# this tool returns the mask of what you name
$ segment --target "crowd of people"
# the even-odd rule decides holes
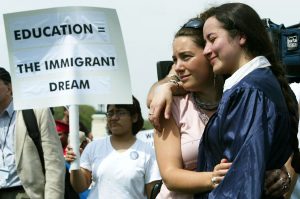
[[[260,17],[252,7],[241,3],[226,3],[219,6],[209,8],[197,16],[190,19],[180,27],[173,39],[172,51],[173,66],[165,78],[153,84],[148,93],[147,102],[149,109],[149,119],[154,127],[154,147],[136,138],[136,134],[142,129],[144,122],[139,101],[132,95],[132,104],[108,104],[106,108],[107,136],[94,141],[86,127],[80,122],[80,157],[76,155],[69,143],[69,110],[65,106],[63,118],[55,120],[50,109],[34,109],[43,151],[43,162],[41,162],[36,144],[30,136],[23,119],[22,111],[15,111],[13,107],[13,95],[10,75],[4,68],[0,68],[0,164],[0,198],[13,199],[17,198],[86,199],[104,198],[169,199],[215,198],[290,198],[300,170],[299,137],[299,92],[300,84],[289,85],[283,66],[275,55],[275,51]],[[78,158],[80,158],[80,168],[71,170],[69,165]]]

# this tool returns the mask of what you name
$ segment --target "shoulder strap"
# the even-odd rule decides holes
[[[41,143],[41,137],[37,122],[37,120],[33,110],[32,109],[28,109],[26,110],[22,110],[22,112],[25,124],[29,135],[33,141],[37,149],[41,163],[43,172],[45,175],[45,166],[43,153],[43,149]]]
[[[151,191],[150,199],[155,199],[158,194],[159,194],[161,187],[163,183],[163,181],[162,180],[158,180],[160,181],[156,182]]]

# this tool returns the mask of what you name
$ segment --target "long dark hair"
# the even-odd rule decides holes
[[[253,57],[260,56],[264,56],[268,59],[271,64],[271,69],[280,84],[290,115],[291,127],[290,138],[290,142],[294,152],[292,163],[292,165],[298,174],[300,171],[300,156],[298,146],[298,141],[297,137],[298,129],[298,106],[297,101],[294,94],[289,86],[288,82],[286,78],[284,68],[275,55],[275,50],[273,46],[265,28],[259,16],[254,9],[249,6],[245,4],[239,3],[227,3],[217,7],[213,7],[201,14],[201,19],[204,21],[210,17],[214,16],[218,21],[222,23],[224,29],[228,31],[231,37],[238,35],[245,35],[247,41],[245,47],[246,52]]]
[[[132,131],[133,135],[135,135],[142,129],[144,122],[144,120],[142,116],[140,104],[138,100],[133,96],[132,95],[133,103],[134,104],[115,104],[115,107],[118,108],[122,108],[126,110],[130,113],[131,116],[137,115],[137,120],[132,126]],[[110,105],[111,106],[114,104],[108,104],[107,107],[107,111]],[[110,130],[108,128],[108,134],[111,134]]]

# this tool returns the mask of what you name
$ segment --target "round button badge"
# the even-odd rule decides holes
[[[130,151],[130,157],[133,161],[134,160],[138,159],[139,156],[137,152],[136,151],[132,151],[131,153]]]

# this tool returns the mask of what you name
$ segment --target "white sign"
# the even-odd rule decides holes
[[[154,149],[154,129],[149,129],[147,130],[143,130],[138,132],[136,135],[137,138],[147,143],[149,143]]]
[[[62,7],[60,8],[54,8],[22,12],[5,14],[4,18],[8,48],[14,98],[14,103],[15,109],[39,108],[77,104],[123,104],[132,103],[132,97],[128,66],[121,30],[116,10],[112,9],[91,7]]]

